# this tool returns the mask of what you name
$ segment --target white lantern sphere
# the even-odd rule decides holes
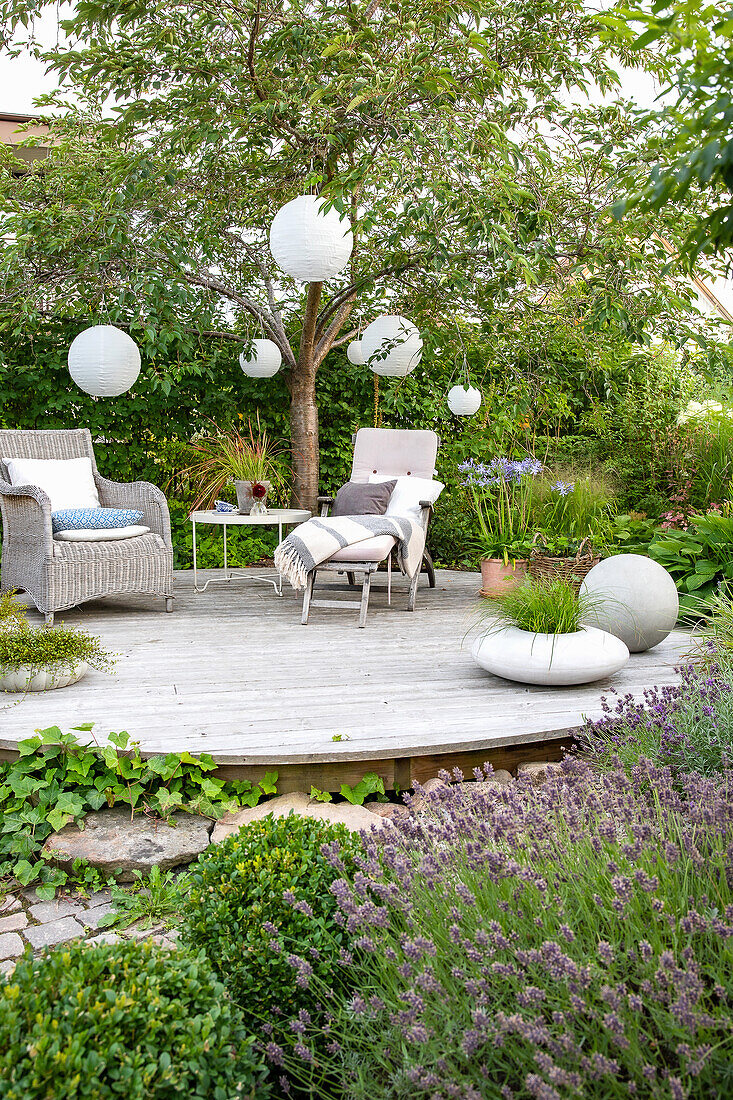
[[[362,347],[361,340],[354,340],[348,345],[347,352],[347,357],[350,363],[356,366],[361,366],[365,365],[365,361]]]
[[[418,329],[411,321],[398,315],[381,315],[367,327],[362,336],[361,343],[364,360],[375,374],[387,377],[403,377],[410,373],[420,361],[423,345]]]
[[[279,371],[282,361],[280,349],[274,342],[268,339],[254,339],[252,343],[252,351],[249,357],[245,357],[244,352],[239,355],[239,363],[245,375],[255,378],[268,378],[273,376]]]
[[[447,403],[450,410],[455,416],[472,416],[478,411],[482,400],[481,392],[472,386],[454,385],[447,395]]]
[[[302,195],[286,204],[275,215],[270,230],[270,250],[278,266],[287,274],[303,282],[323,282],[344,271],[353,250],[353,236],[347,219],[341,216],[335,208],[323,211],[326,200],[320,196]]]
[[[68,364],[71,377],[80,389],[91,395],[101,397],[118,397],[131,388],[139,376],[141,364],[140,352],[135,342],[127,333],[112,325],[97,325],[84,330],[71,343],[68,354]]]

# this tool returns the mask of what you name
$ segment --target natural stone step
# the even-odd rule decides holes
[[[181,812],[173,814],[168,821],[153,820],[138,811],[131,820],[129,808],[116,807],[91,813],[86,816],[83,829],[71,823],[47,839],[43,852],[57,865],[65,869],[71,869],[74,859],[82,858],[105,873],[113,875],[120,881],[132,881],[136,870],[147,873],[155,866],[165,869],[190,863],[208,846],[212,823],[209,819]]]
[[[252,808],[246,807],[226,815],[217,822],[212,833],[212,843],[218,843],[234,832],[238,831],[243,825],[260,820],[269,815],[283,817],[292,811],[300,816],[318,819],[326,822],[343,824],[352,831],[383,826],[388,819],[382,819],[373,814],[364,806],[353,805],[347,802],[339,803],[323,802],[313,799],[303,791],[277,796]]]

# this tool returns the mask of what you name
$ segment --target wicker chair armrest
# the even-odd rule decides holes
[[[8,542],[21,539],[30,544],[37,543],[39,554],[42,550],[46,557],[53,557],[53,538],[50,500],[47,494],[37,486],[29,485],[14,486],[0,478],[0,508],[2,512],[4,541]]]
[[[320,506],[320,517],[328,517],[331,505],[333,505],[335,498],[330,495],[319,495],[317,498],[317,502]]]
[[[100,503],[103,507],[133,509],[143,512],[143,523],[162,537],[166,547],[172,548],[170,518],[167,500],[164,493],[156,486],[151,483],[143,481],[128,483],[115,482],[96,474],[95,478],[100,498]]]

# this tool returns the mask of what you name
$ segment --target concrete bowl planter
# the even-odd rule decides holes
[[[494,674],[515,682],[551,686],[565,686],[588,683],[610,676],[624,666],[629,659],[629,651],[624,642],[605,631],[592,627],[584,627],[577,631],[566,634],[535,633],[512,626],[507,626],[492,630],[476,639],[472,649],[473,658],[479,666]]]
[[[73,666],[61,665],[39,669],[35,669],[29,666],[19,666],[13,669],[0,670],[0,691],[17,693],[49,691],[69,686],[81,680],[87,673],[89,666],[86,662],[81,661]]]

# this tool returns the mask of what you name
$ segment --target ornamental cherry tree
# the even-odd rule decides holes
[[[549,166],[548,120],[567,115],[567,99],[594,84],[606,92],[614,86],[613,59],[624,56],[623,40],[576,0],[242,0],[80,0],[50,51],[37,40],[33,21],[45,8],[31,0],[0,0],[6,50],[34,50],[58,76],[60,90],[40,102],[54,122],[51,154],[31,171],[16,172],[6,152],[0,177],[5,246],[0,255],[0,307],[20,326],[47,315],[126,325],[151,348],[185,343],[196,333],[222,334],[247,351],[256,337],[272,340],[281,353],[289,392],[294,500],[313,509],[318,490],[318,416],[315,378],[331,353],[353,339],[361,325],[383,312],[411,317],[427,336],[481,314],[487,302],[514,301],[559,265],[543,220],[544,196],[526,185],[528,163]],[[287,202],[314,193],[347,222],[354,243],[346,268],[330,280],[297,281],[274,264],[267,239],[274,216]],[[589,265],[591,234],[562,257],[562,278]]]

